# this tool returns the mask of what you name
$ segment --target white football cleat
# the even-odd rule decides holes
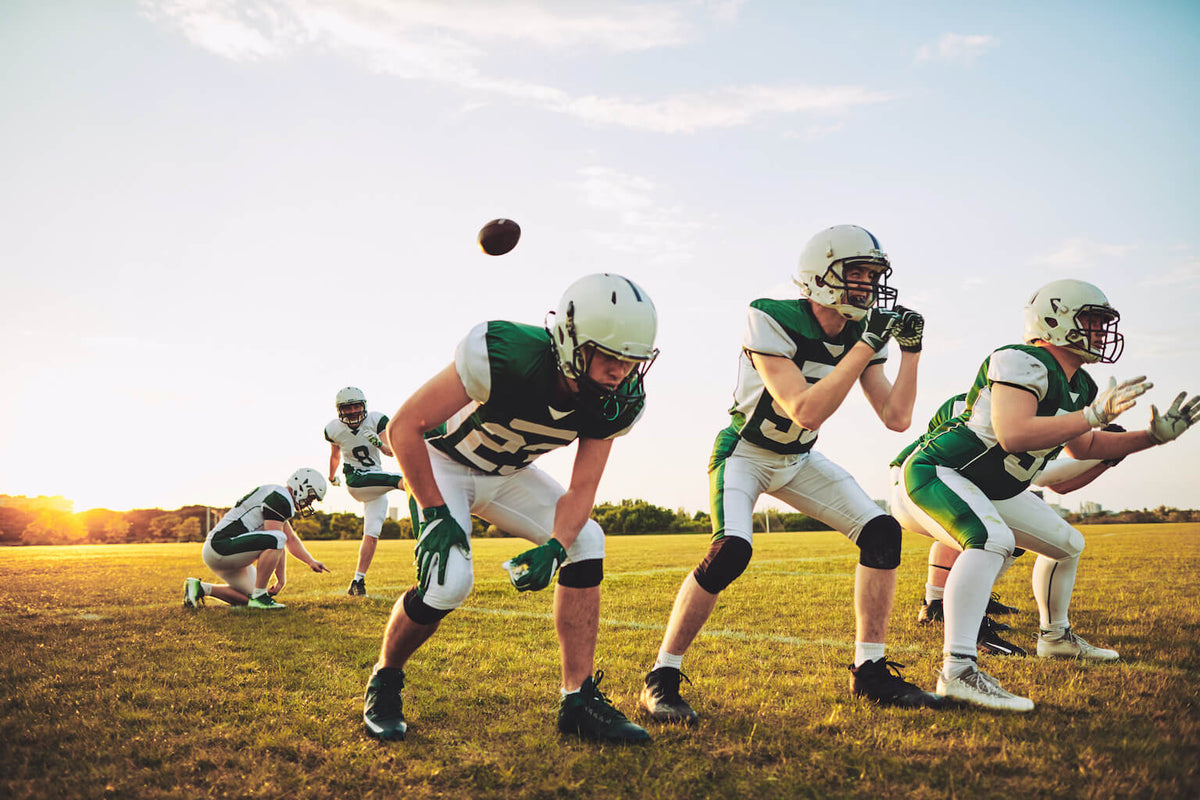
[[[1116,660],[1120,657],[1117,651],[1093,646],[1081,637],[1077,636],[1069,626],[1060,638],[1054,639],[1047,638],[1044,633],[1040,634],[1037,643],[1037,656],[1045,658],[1069,658],[1103,662]]]
[[[938,675],[936,690],[937,694],[947,699],[996,710],[1022,712],[1028,712],[1034,708],[1034,701],[1005,691],[996,679],[972,664],[968,670],[953,678],[947,678],[943,669]]]

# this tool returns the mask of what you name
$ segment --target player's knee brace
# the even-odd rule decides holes
[[[750,561],[752,553],[752,544],[745,539],[734,536],[723,536],[712,543],[709,551],[701,563],[693,572],[693,576],[699,586],[711,594],[718,594],[742,574]]]
[[[896,519],[889,515],[882,515],[870,520],[864,527],[856,540],[860,550],[860,565],[876,569],[894,569],[899,566],[901,558],[901,528]]]
[[[603,559],[589,559],[578,562],[569,563],[560,569],[558,575],[558,584],[568,588],[584,589],[599,586],[603,579]]]
[[[429,625],[436,623],[450,613],[452,609],[441,610],[433,608],[425,603],[418,588],[414,586],[409,589],[402,598],[404,611],[408,617],[418,624]]]

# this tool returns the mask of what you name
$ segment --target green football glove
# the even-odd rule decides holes
[[[871,308],[865,320],[865,326],[860,339],[878,353],[882,349],[892,334],[893,330],[900,320],[900,315],[895,311],[879,308]]]
[[[899,320],[892,333],[893,337],[903,352],[920,352],[922,348],[922,343],[924,319],[920,313],[897,305],[894,311],[900,315]]]
[[[377,448],[382,448],[383,444],[382,440],[374,433],[368,432],[366,437],[371,444]]]
[[[1098,395],[1093,403],[1083,409],[1085,419],[1092,428],[1101,428],[1113,421],[1117,416],[1135,405],[1137,398],[1153,387],[1152,383],[1146,381],[1146,376],[1142,375],[1117,384],[1114,378],[1110,378],[1105,390]]]
[[[561,565],[566,559],[566,551],[557,539],[551,538],[544,544],[524,552],[504,563],[504,568],[508,571],[511,582],[518,591],[539,591],[547,587]]]
[[[1195,395],[1184,403],[1187,392],[1181,392],[1176,398],[1165,414],[1160,414],[1155,405],[1151,406],[1152,416],[1147,432],[1154,441],[1161,444],[1174,440],[1198,421],[1200,421],[1200,395]]]
[[[470,552],[470,545],[466,535],[462,528],[453,517],[446,504],[424,509],[420,535],[415,550],[416,561],[418,570],[418,583],[423,590],[427,588],[435,563],[437,568],[437,584],[444,585],[449,552],[452,547],[457,547],[467,556]]]

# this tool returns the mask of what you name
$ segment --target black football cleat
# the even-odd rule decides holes
[[[1027,656],[1027,651],[1021,647],[1005,640],[998,635],[999,631],[1008,629],[1008,625],[1001,627],[1002,623],[997,623],[990,618],[985,616],[982,621],[977,640],[977,645],[981,651],[992,654],[1023,657]]]
[[[406,734],[407,726],[403,713],[402,693],[406,676],[401,668],[376,668],[373,672],[366,691],[363,718],[367,731],[370,735],[383,740],[403,740]]]
[[[681,696],[679,690],[681,678],[691,684],[690,679],[679,669],[664,666],[654,670],[647,675],[639,700],[639,706],[642,712],[658,722],[688,725],[694,725],[697,721],[697,714]]]
[[[347,595],[352,596],[366,596],[365,578],[352,580],[347,591]]]
[[[996,615],[1009,615],[1019,613],[1019,609],[1015,607],[1004,604],[999,598],[997,593],[992,592],[985,613],[987,616]]]
[[[944,616],[943,599],[938,599],[931,601],[926,601],[923,597],[917,617],[918,624],[927,625],[936,622],[940,622],[944,620]]]
[[[559,731],[564,734],[574,734],[582,738],[611,742],[632,743],[648,742],[651,738],[645,729],[629,721],[627,717],[612,705],[608,698],[599,690],[598,685],[603,678],[603,671],[597,671],[594,677],[587,677],[578,691],[563,696],[559,707],[557,725]]]
[[[874,661],[868,661],[856,668],[852,665],[848,668],[852,674],[852,691],[855,696],[864,697],[882,706],[891,706],[905,708],[940,708],[944,702],[938,695],[926,692],[902,678],[900,670],[904,665],[881,658]]]

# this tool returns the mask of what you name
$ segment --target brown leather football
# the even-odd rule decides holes
[[[480,230],[478,236],[478,242],[481,249],[486,254],[496,256],[508,253],[516,246],[520,237],[520,227],[514,220],[501,218],[487,222]]]

